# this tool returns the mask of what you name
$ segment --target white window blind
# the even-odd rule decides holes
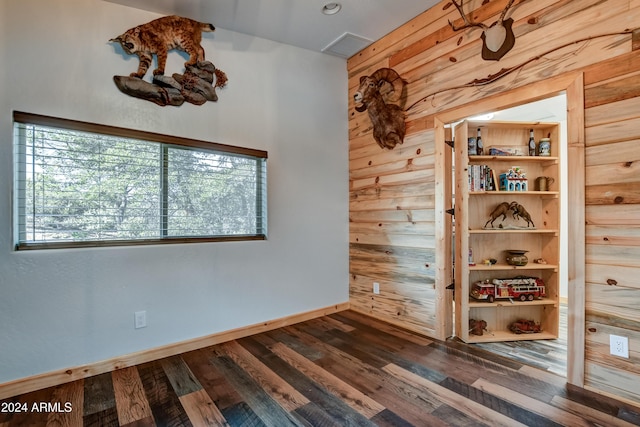
[[[20,113],[14,113],[15,231],[17,249],[177,242],[221,240],[262,239],[266,238],[266,152],[199,141],[179,139],[168,136]]]

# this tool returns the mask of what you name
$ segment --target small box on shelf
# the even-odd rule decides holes
[[[501,147],[490,147],[487,153],[491,156],[525,156],[526,154],[523,149],[524,148],[512,146],[503,146]]]

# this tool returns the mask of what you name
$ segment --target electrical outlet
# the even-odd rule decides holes
[[[380,290],[379,283],[377,282],[373,282],[373,293],[376,294],[380,294]]]
[[[143,328],[147,326],[146,311],[138,311],[134,313],[134,325],[135,329]]]
[[[625,358],[629,358],[628,337],[624,337],[615,335],[610,335],[610,354],[612,355],[619,356]]]

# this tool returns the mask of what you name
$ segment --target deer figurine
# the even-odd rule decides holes
[[[515,36],[512,28],[513,20],[512,18],[505,19],[506,14],[513,4],[515,0],[510,0],[500,15],[499,19],[488,27],[482,23],[474,23],[469,20],[463,10],[463,0],[458,4],[455,0],[451,0],[463,19],[465,25],[457,26],[450,21],[448,22],[454,31],[458,31],[465,28],[478,27],[483,30],[481,38],[483,41],[482,58],[486,60],[499,60],[508,52],[512,49],[515,43]]]

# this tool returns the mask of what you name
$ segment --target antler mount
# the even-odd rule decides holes
[[[509,0],[506,6],[502,11],[498,20],[489,26],[482,23],[476,23],[469,20],[463,9],[463,0],[458,4],[455,0],[451,0],[463,19],[464,25],[460,26],[456,26],[449,20],[449,24],[454,31],[458,31],[466,28],[479,27],[484,31],[481,37],[483,41],[482,58],[486,60],[500,60],[506,53],[512,49],[515,43],[515,36],[512,29],[513,19],[511,18],[505,19],[506,14],[516,0]]]

